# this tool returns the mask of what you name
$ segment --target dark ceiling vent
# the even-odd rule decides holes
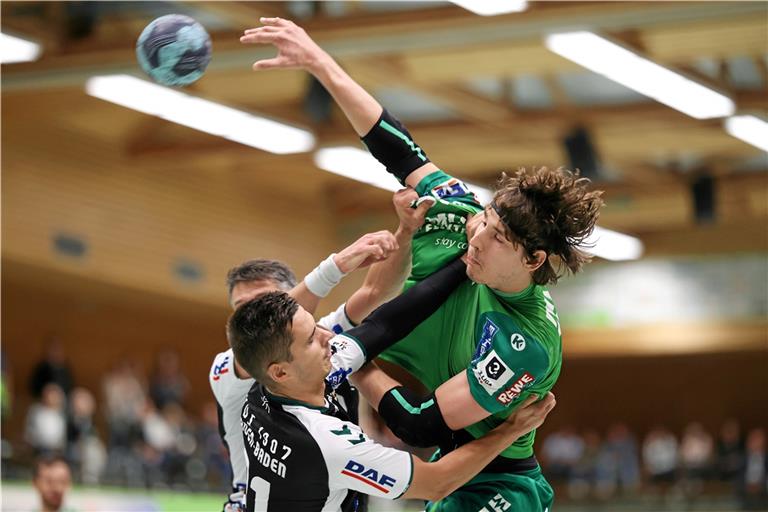
[[[202,267],[200,264],[187,260],[178,260],[173,267],[173,273],[176,278],[187,283],[196,283],[201,281],[205,275]]]
[[[86,254],[88,250],[87,243],[81,238],[75,235],[62,233],[53,234],[52,243],[53,241],[53,249],[56,254],[72,258],[83,258]]]

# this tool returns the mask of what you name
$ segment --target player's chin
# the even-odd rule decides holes
[[[478,267],[470,263],[467,265],[466,272],[467,276],[473,281],[479,284],[483,284],[482,275]]]

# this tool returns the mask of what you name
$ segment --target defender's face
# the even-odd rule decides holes
[[[506,238],[504,225],[498,215],[493,208],[487,206],[482,215],[482,219],[469,242],[469,248],[467,252],[467,275],[474,281],[502,291],[518,291],[509,289],[530,278],[531,272],[526,264],[526,259],[523,247],[519,244],[514,244]]]
[[[290,349],[293,359],[290,363],[285,364],[286,369],[291,373],[291,377],[301,384],[312,387],[320,385],[331,370],[331,348],[330,343],[333,333],[317,325],[311,314],[300,307],[294,316],[292,329],[293,339]]]
[[[277,282],[270,280],[257,280],[248,282],[238,282],[233,288],[230,297],[230,303],[233,310],[240,305],[253,299],[262,294],[274,291],[282,291]]]

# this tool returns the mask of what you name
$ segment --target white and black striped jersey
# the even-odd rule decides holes
[[[219,432],[229,452],[233,474],[232,487],[246,484],[247,472],[245,453],[240,421],[240,417],[248,392],[254,383],[254,379],[241,379],[236,376],[235,371],[233,350],[230,349],[216,355],[209,373],[209,380],[217,405],[219,420]],[[333,312],[317,321],[319,325],[338,334],[353,327],[345,312],[345,303]],[[350,397],[356,406],[356,393]]]
[[[247,511],[252,512],[353,512],[361,509],[366,494],[392,499],[402,496],[409,487],[413,473],[413,461],[409,453],[380,445],[369,438],[352,422],[334,394],[326,394],[325,407],[317,407],[270,394],[263,385],[256,383],[251,389],[242,412],[242,424],[248,464]]]

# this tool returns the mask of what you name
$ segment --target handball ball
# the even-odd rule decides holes
[[[210,37],[202,25],[192,18],[184,15],[171,14],[154,19],[142,32],[137,41],[136,50],[138,61],[145,72],[155,81],[165,86],[186,86],[198,80],[203,74],[211,58],[211,42]]]

